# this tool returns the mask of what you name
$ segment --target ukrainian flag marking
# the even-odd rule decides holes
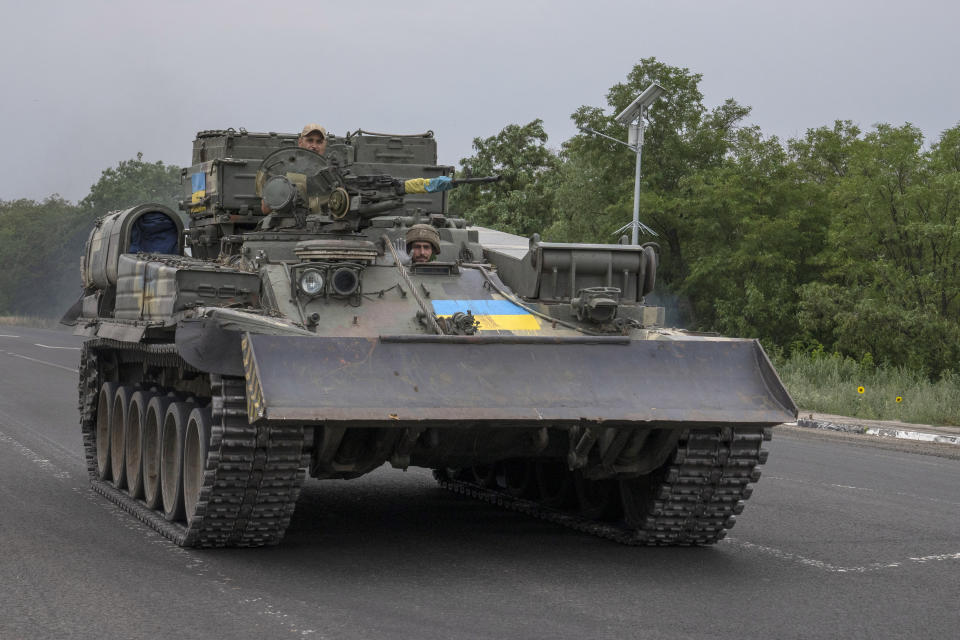
[[[200,172],[192,174],[191,179],[192,192],[191,203],[196,204],[202,201],[206,195],[205,190],[206,174],[203,172]],[[193,207],[193,211],[204,211],[206,207]]]
[[[410,194],[427,193],[428,189],[429,179],[425,178],[413,178],[405,181],[405,193]]]
[[[459,311],[465,313],[469,311],[474,315],[479,323],[479,331],[537,331],[541,329],[537,318],[522,308],[506,300],[481,299],[483,300],[432,300],[434,311],[438,316],[447,317]]]

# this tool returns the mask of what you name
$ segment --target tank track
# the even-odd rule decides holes
[[[575,511],[548,507],[533,500],[516,497],[500,489],[484,487],[474,482],[458,479],[446,470],[434,470],[434,477],[442,487],[457,493],[529,515],[585,533],[633,546],[706,545],[718,542],[735,523],[752,491],[750,484],[759,480],[760,472],[756,467],[766,461],[768,452],[762,448],[762,442],[771,439],[772,428],[725,428],[685,430],[670,460],[660,469],[651,475],[643,496],[631,496],[647,503],[640,527],[629,526],[624,520],[602,521],[585,518]],[[631,491],[630,481],[620,480],[618,484],[620,500],[624,497],[622,492]]]
[[[109,482],[98,480],[96,446],[96,405],[100,385],[98,361],[104,351],[109,350],[125,363],[143,361],[143,365],[191,369],[177,354],[174,345],[129,344],[106,339],[93,339],[84,344],[81,357],[79,392],[82,434],[87,467],[93,489],[164,536],[183,547],[263,546],[277,544],[282,538],[290,521],[309,463],[309,455],[303,451],[304,433],[302,426],[247,422],[245,379],[209,374],[212,396],[210,406],[213,422],[206,466],[194,516],[188,524],[167,521],[161,512],[149,509],[144,502],[133,498]]]

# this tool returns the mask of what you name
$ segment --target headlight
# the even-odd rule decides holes
[[[299,283],[300,288],[307,296],[315,296],[321,293],[324,287],[324,279],[322,273],[315,269],[309,269],[304,271],[300,278]]]
[[[262,189],[262,197],[271,210],[279,212],[289,209],[294,202],[297,192],[296,187],[284,176],[275,175],[267,179]]]
[[[332,287],[336,294],[343,296],[347,296],[353,294],[357,289],[359,285],[359,277],[357,272],[353,269],[345,267],[340,267],[332,274]]]

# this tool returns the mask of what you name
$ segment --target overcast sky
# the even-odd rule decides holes
[[[419,3],[305,0],[269,2],[89,0],[23,2],[3,0],[0,27],[0,199],[43,198],[55,192],[73,201],[83,198],[104,169],[142,152],[145,160],[187,165],[196,131],[231,127],[259,131],[297,132],[305,122],[321,122],[337,135],[354,129],[407,133],[435,130],[442,164],[455,164],[470,153],[473,137],[494,135],[506,125],[542,118],[554,147],[575,133],[569,115],[582,105],[606,106],[605,93],[645,56],[703,74],[702,90],[709,108],[730,97],[753,108],[751,119],[765,134],[788,138],[838,119],[851,119],[867,129],[877,122],[917,124],[931,140],[960,121],[959,45],[960,3],[953,1],[778,0],[611,2],[605,0]]]

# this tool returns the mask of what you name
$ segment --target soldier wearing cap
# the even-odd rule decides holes
[[[324,127],[315,123],[310,123],[304,127],[298,139],[297,143],[299,147],[311,150],[321,155],[324,155],[327,145],[327,133]]]
[[[425,263],[435,260],[440,251],[440,237],[438,231],[430,225],[426,224],[415,224],[406,232],[405,239],[407,252],[410,256],[413,263]]]
[[[297,140],[297,146],[314,152],[323,155],[326,149],[328,136],[325,127],[315,123],[310,123],[303,127],[302,131]],[[264,200],[261,203],[261,212],[265,214],[270,214],[271,210]]]

